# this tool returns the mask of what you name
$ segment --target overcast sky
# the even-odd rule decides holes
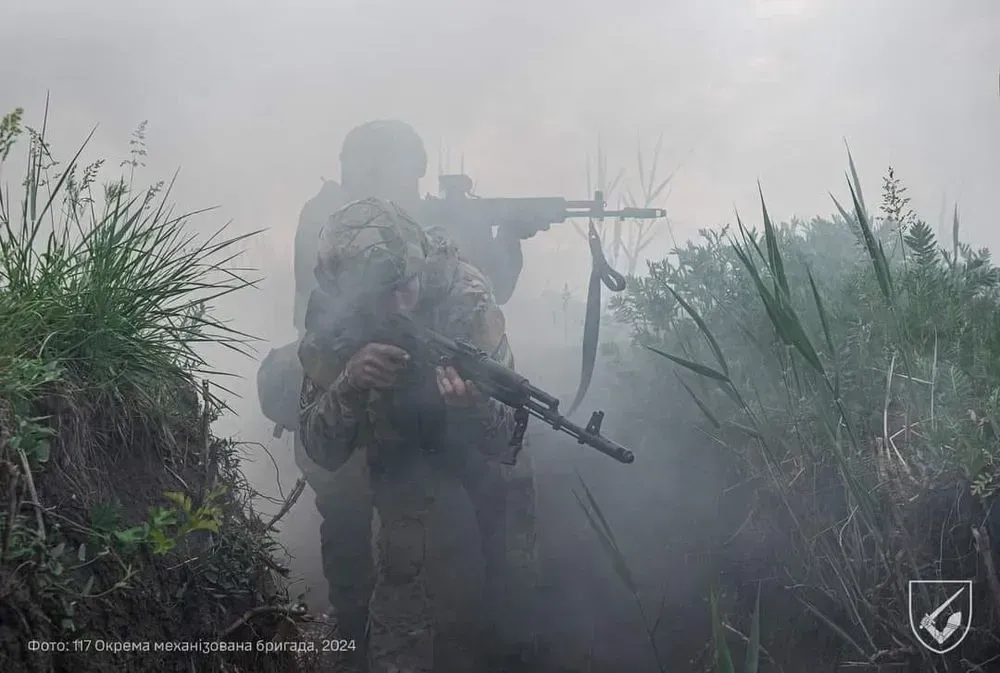
[[[320,186],[320,176],[337,178],[339,145],[348,128],[377,116],[409,120],[424,137],[432,160],[424,190],[436,190],[438,148],[449,147],[453,172],[462,156],[482,195],[585,195],[585,158],[602,138],[612,169],[623,165],[634,176],[636,142],[651,150],[658,133],[666,137],[662,170],[679,169],[666,205],[680,237],[730,220],[735,205],[752,222],[760,221],[755,188],[759,178],[774,216],[829,214],[829,191],[844,195],[845,138],[854,151],[871,200],[875,200],[884,170],[891,161],[925,217],[936,224],[943,200],[960,203],[968,232],[981,243],[1000,244],[994,204],[1000,167],[1000,3],[995,0],[622,0],[598,3],[593,0],[474,0],[282,2],[6,0],[0,30],[0,104],[6,109],[21,105],[37,123],[46,91],[52,94],[51,128],[56,147],[66,157],[93,124],[101,124],[92,151],[116,161],[126,153],[129,133],[139,121],[148,119],[149,180],[181,170],[177,194],[184,206],[216,205],[242,229],[270,228],[256,248],[257,262],[276,269],[288,266],[292,231],[301,205]],[[539,259],[557,247],[584,252],[584,245],[567,227],[564,234],[550,232],[530,241],[525,282],[562,284]],[[573,283],[581,287],[587,271],[581,266]]]

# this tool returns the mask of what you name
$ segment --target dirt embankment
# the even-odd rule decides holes
[[[229,249],[243,238],[197,240],[187,228],[187,218],[173,216],[163,184],[134,190],[133,174],[144,152],[141,125],[132,142],[133,159],[124,176],[100,184],[101,160],[84,167],[55,160],[43,135],[25,128],[27,156],[20,203],[11,203],[8,185],[0,189],[0,463],[0,671],[100,673],[107,671],[300,671],[317,643],[306,637],[330,632],[323,623],[304,626],[304,608],[290,602],[283,584],[286,571],[274,559],[273,520],[263,520],[252,508],[253,492],[240,471],[237,446],[210,433],[220,405],[208,383],[198,384],[210,369],[198,349],[207,342],[238,350],[248,340],[209,310],[205,303],[253,284],[228,268]],[[21,109],[0,119],[0,166],[22,137]]]
[[[250,491],[239,473],[236,447],[205,432],[210,418],[192,390],[186,412],[167,420],[160,432],[135,424],[111,426],[105,409],[83,406],[56,389],[36,406],[36,414],[50,416],[51,442],[45,462],[31,464],[23,447],[27,439],[8,407],[0,421],[3,452],[0,464],[0,492],[4,493],[0,579],[0,671],[253,671],[282,672],[306,670],[307,648],[321,648],[309,635],[333,636],[323,625],[303,625],[304,608],[290,603],[282,582],[286,571],[271,558],[276,547],[264,521],[249,507]]]

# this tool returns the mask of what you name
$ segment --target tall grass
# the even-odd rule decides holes
[[[166,398],[193,387],[193,377],[213,374],[199,349],[208,342],[243,351],[250,338],[207,312],[208,303],[252,284],[232,265],[240,242],[251,234],[223,238],[223,228],[204,238],[192,232],[187,220],[198,213],[174,214],[168,202],[172,185],[156,184],[143,190],[133,186],[134,171],[145,152],[142,126],[133,138],[131,160],[123,163],[128,173],[100,184],[103,161],[80,166],[86,141],[68,162],[60,164],[51,153],[46,138],[47,109],[40,130],[23,126],[21,109],[6,115],[0,123],[0,170],[26,134],[25,177],[17,204],[11,198],[9,185],[0,190],[0,365],[0,372],[22,371],[24,362],[43,363],[76,389],[76,397],[97,408],[125,408],[157,426]],[[16,406],[22,406],[29,391],[6,377],[7,391]]]
[[[654,145],[652,155],[647,163],[641,142],[637,143],[636,158],[636,185],[626,181],[627,171],[622,167],[612,176],[608,173],[607,156],[599,141],[593,162],[588,155],[586,167],[587,195],[599,189],[609,203],[617,202],[617,207],[631,207],[650,208],[667,197],[676,171],[672,171],[665,176],[660,171],[660,162],[664,156],[662,133]],[[599,235],[604,242],[611,265],[616,267],[620,261],[625,261],[625,272],[629,275],[634,275],[645,251],[670,223],[666,221],[634,220],[614,220],[595,223]],[[573,226],[580,237],[587,241],[588,233],[582,226],[574,222]]]
[[[145,156],[143,124],[134,135],[120,174],[104,180],[102,161],[81,165],[86,142],[63,164],[54,157],[46,139],[47,110],[40,129],[23,126],[21,109],[0,120],[0,173],[23,146],[24,178],[18,189],[5,184],[0,193],[0,487],[0,670],[25,670],[28,655],[45,670],[148,670],[174,666],[169,656],[147,662],[92,652],[28,653],[18,642],[108,639],[127,630],[135,641],[226,639],[244,628],[273,639],[273,625],[247,623],[255,614],[301,615],[272,573],[288,573],[272,559],[277,548],[270,531],[280,515],[265,523],[254,511],[235,445],[212,436],[211,428],[221,404],[209,388],[221,376],[206,363],[208,343],[245,353],[251,338],[214,315],[211,302],[254,284],[234,262],[242,241],[254,234],[224,236],[225,228],[201,233],[191,226],[194,213],[175,214],[168,204],[170,185],[135,186],[135,175]],[[293,660],[272,664],[253,654],[213,653],[203,658],[206,670],[288,670]]]
[[[775,225],[761,196],[762,232],[747,227],[738,216],[735,231],[702,232],[704,241],[676,249],[670,258],[649,264],[647,276],[632,279],[627,295],[614,301],[617,316],[631,326],[636,343],[674,365],[675,378],[649,376],[650,400],[688,399],[688,403],[650,410],[646,418],[659,417],[663,425],[648,430],[665,434],[695,411],[703,420],[700,430],[729,456],[735,485],[732,494],[752,516],[736,531],[774,548],[778,561],[753,571],[772,579],[763,586],[765,594],[789,594],[801,609],[803,631],[818,625],[837,641],[841,661],[863,666],[892,661],[919,661],[920,671],[947,671],[950,664],[919,646],[908,625],[908,579],[974,579],[995,584],[987,524],[1000,476],[1000,272],[990,264],[989,250],[975,250],[960,241],[956,211],[949,242],[939,245],[931,228],[910,210],[905,190],[892,171],[885,177],[879,217],[869,212],[851,156],[844,206],[834,197],[837,214],[833,219]],[[974,631],[955,655],[973,670],[999,645],[987,591],[977,590]],[[718,670],[733,670],[722,660]]]

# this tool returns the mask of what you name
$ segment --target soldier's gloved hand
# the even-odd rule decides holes
[[[471,406],[479,400],[480,394],[472,381],[464,380],[452,366],[439,366],[436,370],[438,388],[445,403],[450,406]]]
[[[402,349],[391,345],[371,342],[365,345],[350,358],[345,369],[348,380],[350,384],[360,389],[385,388],[392,386],[398,373],[408,362],[410,357],[408,353]]]

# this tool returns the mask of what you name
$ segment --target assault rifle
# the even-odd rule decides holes
[[[409,352],[417,368],[446,364],[454,367],[462,378],[473,382],[479,391],[513,409],[515,416],[515,430],[510,442],[512,454],[506,462],[513,464],[522,447],[529,416],[539,418],[554,429],[565,433],[576,439],[579,444],[584,444],[624,464],[634,463],[635,456],[631,451],[603,436],[600,431],[605,412],[596,410],[585,428],[571,422],[559,412],[560,400],[531,384],[525,377],[489,358],[485,352],[469,344],[454,340],[418,325],[405,317],[396,315],[382,327],[395,336],[392,340]]]
[[[592,200],[573,201],[558,197],[480,198],[472,195],[473,183],[467,174],[439,175],[440,198],[428,196],[422,201],[424,221],[430,224],[452,223],[448,234],[468,256],[471,262],[486,273],[493,284],[498,303],[505,303],[513,292],[521,268],[522,260],[519,244],[513,253],[508,246],[486,245],[494,239],[492,228],[497,227],[497,238],[505,231],[514,233],[517,239],[528,238],[554,224],[573,218],[588,218],[588,241],[592,261],[583,338],[583,353],[580,384],[567,415],[572,415],[582,401],[589,387],[595,362],[599,333],[601,294],[601,284],[616,293],[626,288],[626,278],[610,266],[604,255],[602,243],[593,221],[609,218],[621,220],[632,219],[656,219],[666,217],[666,210],[659,208],[625,208],[618,210],[607,210],[603,191],[596,191]]]
[[[618,210],[607,210],[603,191],[596,191],[592,200],[570,200],[560,197],[524,197],[482,198],[472,195],[473,182],[466,174],[439,175],[440,197],[427,196],[423,202],[424,214],[429,223],[452,221],[474,226],[533,226],[538,228],[532,234],[539,230],[547,230],[551,224],[561,223],[571,218],[614,219],[658,219],[666,216],[666,210],[658,208],[625,208]]]

